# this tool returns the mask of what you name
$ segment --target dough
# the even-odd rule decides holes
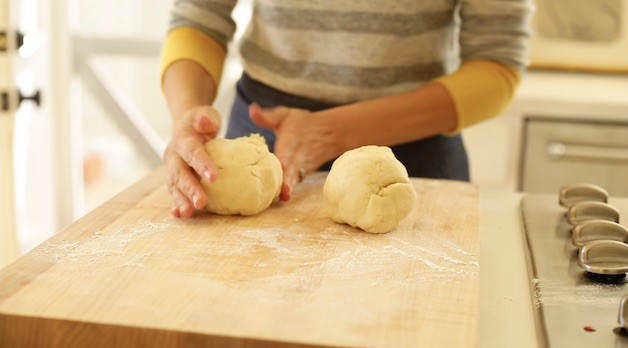
[[[333,164],[324,185],[324,192],[325,206],[327,213],[334,222],[345,223],[371,233],[383,233],[388,232],[396,228],[401,220],[405,218],[413,208],[416,202],[416,193],[408,178],[407,170],[402,163],[397,160],[389,147],[381,146],[365,146],[343,153]]]
[[[281,165],[277,157],[270,152],[264,138],[258,134],[253,134],[248,137],[242,137],[234,139],[213,139],[205,144],[205,150],[218,170],[218,178],[212,185],[202,178],[201,183],[207,195],[207,203],[205,209],[209,212],[225,215],[239,214],[244,215],[254,215],[266,209],[274,201],[278,199],[281,189],[283,178],[283,173]]]

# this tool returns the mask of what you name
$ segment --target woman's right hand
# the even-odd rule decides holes
[[[211,139],[215,138],[220,128],[220,117],[217,111],[209,106],[199,106],[184,112],[178,117],[174,118],[172,137],[164,153],[164,159],[168,172],[167,184],[173,200],[172,214],[176,217],[189,217],[193,215],[195,209],[202,209],[206,203],[206,195],[200,183],[200,176],[211,183],[217,178],[217,170],[204,149],[204,143]]]

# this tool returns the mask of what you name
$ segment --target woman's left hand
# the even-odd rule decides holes
[[[342,127],[319,113],[305,110],[280,106],[270,109],[264,109],[254,102],[249,108],[250,117],[254,123],[261,127],[273,130],[276,136],[274,152],[282,164],[284,175],[284,180],[280,198],[287,202],[291,196],[292,188],[301,180],[303,175],[315,171],[326,162],[338,156],[343,152],[342,141]]]

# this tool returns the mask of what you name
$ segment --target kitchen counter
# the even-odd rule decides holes
[[[479,347],[533,347],[537,346],[532,312],[529,282],[527,277],[526,264],[520,225],[520,214],[518,208],[520,195],[505,192],[481,190],[479,199],[480,265],[479,290]],[[150,216],[157,216],[154,211],[158,204],[160,210],[168,203],[163,201],[156,203],[148,198],[155,195],[154,188],[163,185],[163,177],[154,173],[140,183],[114,199],[117,205],[112,205],[95,218],[80,220],[71,227],[88,245],[95,239],[100,238],[102,227],[111,224],[124,225],[126,211],[125,207],[134,206],[136,210],[149,212],[145,209],[150,208]],[[473,278],[472,255],[462,252],[456,248],[447,247],[448,252],[456,252],[455,260],[437,250],[447,244],[438,244],[430,245],[430,250],[425,256],[438,252],[432,256],[443,257],[451,267],[456,267],[466,274],[461,280]],[[38,274],[44,274],[53,263],[40,267],[31,263],[29,268],[25,267],[28,253],[9,269],[14,276],[20,277],[29,282],[37,280]],[[76,249],[75,241],[59,239],[61,234],[46,242],[64,246],[64,252],[74,258],[85,256],[86,251],[98,257],[99,250]],[[131,229],[130,234],[120,235],[114,229],[118,242],[130,243],[138,231]],[[139,260],[130,260],[122,265],[129,268],[120,268],[120,276],[124,275],[143,261]],[[40,257],[56,257],[53,250],[42,248],[33,251]],[[99,329],[88,324],[81,324],[81,333],[97,333]],[[12,290],[0,287],[0,304],[12,294]],[[463,313],[472,313],[473,309],[457,299],[453,301],[461,307]],[[79,308],[83,308],[87,312],[92,312],[99,308],[85,301]],[[19,270],[30,269],[40,273],[31,276],[19,274]],[[51,327],[68,329],[67,322],[57,321]],[[134,245],[133,250],[144,253],[139,239]],[[9,329],[2,322],[4,317],[0,314],[0,331]],[[143,227],[154,229],[158,227],[148,220]],[[118,253],[104,253],[104,257],[120,258]],[[361,245],[367,240],[362,240],[360,247],[373,248],[374,244],[369,240],[367,245]],[[463,226],[455,222],[460,217],[449,218],[453,226]],[[45,286],[41,291],[42,303],[46,303]],[[442,301],[440,294],[433,293],[434,301]],[[71,267],[81,267],[79,262],[70,262]],[[54,280],[54,273],[48,273],[48,281]],[[151,232],[149,236],[153,239],[160,238],[155,233]],[[424,322],[420,328],[427,329],[429,322]],[[151,258],[149,254],[138,255],[141,258]],[[298,286],[306,286],[303,290],[307,293],[307,282]],[[409,256],[400,251],[394,255]],[[164,334],[162,330],[157,330],[155,334]],[[70,288],[75,291],[88,288],[81,288]],[[148,203],[136,205],[141,200]],[[276,244],[276,241],[266,241],[266,243]],[[347,242],[356,241],[352,236]],[[167,195],[163,191],[158,197]],[[6,275],[7,268],[0,273]],[[477,336],[469,333],[468,338]],[[186,273],[191,271],[188,264]],[[295,226],[300,223],[295,219]],[[428,184],[427,187],[439,184]],[[403,244],[405,248],[411,245]],[[19,285],[20,288],[29,285]],[[47,297],[53,297],[49,292]],[[452,211],[463,212],[459,209]],[[106,229],[103,234],[109,233]],[[395,239],[398,243],[403,241]],[[115,247],[123,247],[122,244]]]
[[[602,74],[562,71],[546,71],[532,70],[525,73],[512,104],[505,113],[515,117],[528,116],[551,116],[559,119],[578,120],[593,120],[623,122],[628,122],[628,115],[625,111],[628,106],[628,74]]]
[[[481,240],[480,255],[480,301],[479,346],[483,348],[493,347],[530,348],[538,347],[531,299],[530,284],[528,277],[519,204],[522,194],[493,190],[480,190],[480,236]]]

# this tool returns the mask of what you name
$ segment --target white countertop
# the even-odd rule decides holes
[[[577,72],[540,71],[529,71],[524,74],[514,100],[506,113],[530,116],[548,116],[562,118],[591,120],[620,121],[628,122],[628,74],[600,74]]]
[[[481,240],[480,251],[480,278],[479,347],[484,348],[488,347],[533,348],[538,347],[533,314],[530,287],[528,277],[519,204],[522,194],[491,190],[480,190],[480,236]]]

